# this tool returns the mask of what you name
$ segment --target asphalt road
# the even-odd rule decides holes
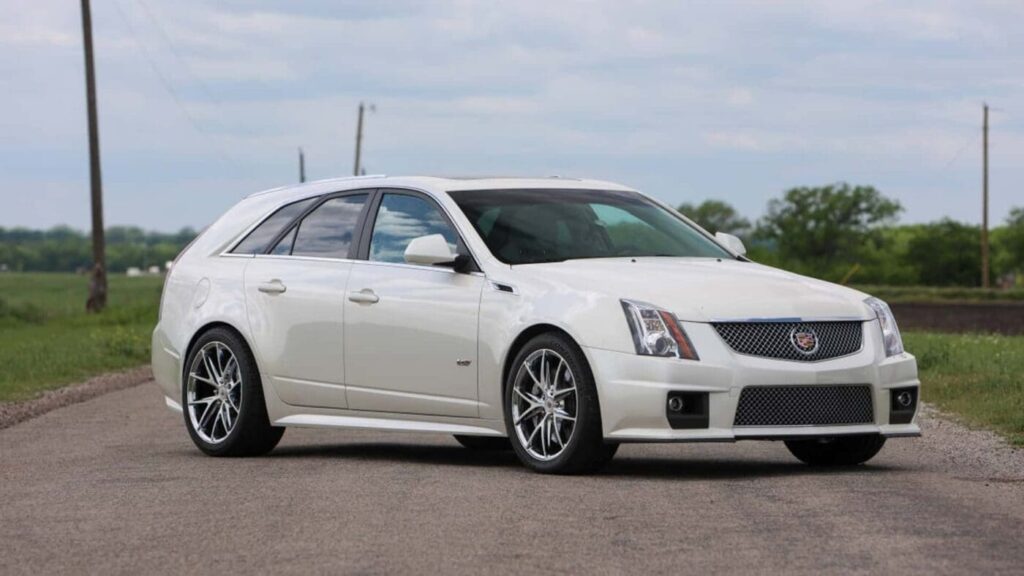
[[[551,477],[532,474],[519,467],[511,454],[476,454],[441,436],[335,431],[288,430],[282,443],[269,457],[239,460],[212,459],[201,455],[189,442],[179,415],[165,409],[155,385],[149,383],[61,409],[0,432],[0,571],[4,573],[436,573],[708,573],[1024,573],[1024,451],[999,450],[989,437],[938,421],[927,421],[925,439],[892,441],[870,465],[847,471],[815,471],[797,463],[779,443],[624,446],[605,474],[589,477]]]

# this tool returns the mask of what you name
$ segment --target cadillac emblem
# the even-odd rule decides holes
[[[819,340],[816,333],[813,329],[806,327],[795,327],[790,332],[790,342],[797,352],[806,355],[811,355],[818,351],[819,345]]]

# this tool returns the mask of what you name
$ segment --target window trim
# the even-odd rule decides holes
[[[238,253],[234,252],[255,230],[261,226],[268,220],[286,207],[320,197],[313,195],[303,198],[290,201],[284,204],[278,205],[253,224],[248,227],[241,233],[220,253],[220,256],[231,257],[243,257],[250,258],[267,252],[265,247],[263,253],[258,252],[248,253]],[[276,245],[279,236],[275,235],[267,245],[272,246]],[[285,229],[290,228],[295,220],[294,218],[285,225]],[[296,217],[301,217],[307,212],[303,211]],[[317,204],[317,201],[311,204]]]
[[[447,209],[431,195],[417,190],[402,188],[380,188],[376,190],[360,234],[359,247],[354,259],[361,262],[378,265],[388,265],[431,270],[448,270],[454,272],[452,269],[444,266],[376,261],[369,260],[370,245],[380,206],[385,194],[402,195],[421,199],[434,206],[455,233],[459,244],[464,248],[470,259],[470,263],[467,270],[469,274],[482,272],[477,259],[470,246],[465,240],[464,235],[454,221]]]
[[[324,194],[308,208],[297,216],[275,236],[264,251],[256,256],[270,256],[280,258],[311,258],[334,261],[355,259],[354,248],[358,246],[367,214],[367,206],[372,203],[377,189],[356,189]],[[353,229],[353,239],[349,247],[348,254],[344,257],[297,255],[291,254],[275,254],[271,252],[277,245],[295,229],[299,228],[306,217],[325,203],[334,199],[354,195],[366,195],[367,198],[362,207]],[[294,241],[298,239],[296,229],[296,236],[293,240],[292,251],[294,248]]]

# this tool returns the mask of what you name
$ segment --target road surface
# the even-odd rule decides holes
[[[892,441],[870,465],[846,471],[815,471],[796,462],[778,442],[707,445],[627,445],[603,474],[590,477],[549,477],[526,472],[510,454],[474,454],[444,436],[291,429],[269,457],[231,460],[204,457],[190,444],[179,414],[168,411],[152,382],[61,409],[0,431],[0,573],[421,573],[730,573],[1024,573],[1024,452],[1001,448],[988,435],[929,419],[925,439]]]

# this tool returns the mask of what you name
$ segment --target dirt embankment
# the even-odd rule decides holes
[[[1024,303],[1016,302],[904,302],[890,304],[901,329],[930,330],[944,332],[979,332],[1018,335],[1024,334]]]

